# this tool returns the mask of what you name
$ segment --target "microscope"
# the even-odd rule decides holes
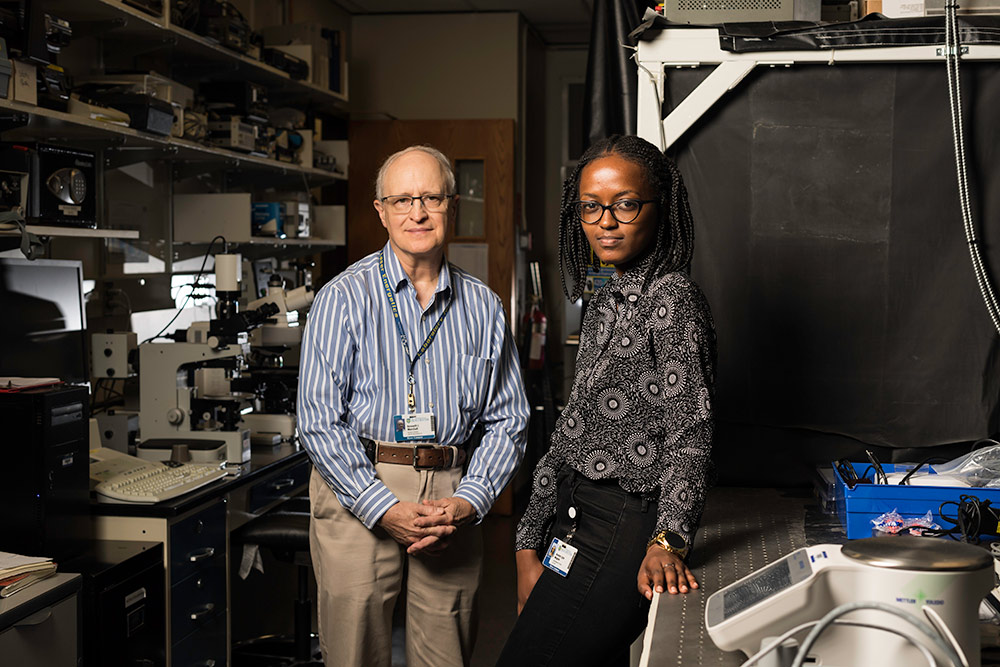
[[[259,307],[240,312],[238,304],[242,267],[240,255],[225,252],[215,255],[216,295],[218,299],[216,318],[207,322],[195,322],[187,330],[179,330],[172,335],[174,342],[149,342],[139,345],[140,386],[140,407],[139,426],[142,439],[137,448],[137,456],[150,460],[186,459],[200,463],[225,462],[227,466],[237,466],[250,460],[250,431],[242,416],[253,408],[248,406],[249,395],[240,391],[241,377],[249,352],[248,333],[279,312],[279,306],[272,302],[262,303]]]
[[[302,329],[298,320],[299,313],[310,306],[315,295],[308,284],[288,291],[284,287],[284,280],[280,274],[273,272],[268,281],[266,295],[250,303],[249,308],[258,309],[270,304],[278,308],[278,312],[250,333],[251,357],[251,377],[255,387],[255,410],[244,416],[244,420],[251,430],[251,443],[256,446],[276,445],[294,438],[296,423],[294,412],[297,381],[297,361],[287,365],[286,355],[296,355],[301,341]]]

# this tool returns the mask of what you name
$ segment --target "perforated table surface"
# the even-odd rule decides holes
[[[728,652],[719,650],[708,635],[704,622],[705,604],[712,593],[802,547],[819,544],[846,543],[846,536],[836,516],[822,514],[816,501],[806,489],[775,489],[716,487],[709,492],[701,527],[695,539],[690,564],[701,586],[699,590],[685,595],[662,595],[657,609],[648,662],[649,667],[693,667],[703,665],[738,667],[747,657],[738,651]],[[982,667],[1000,666],[1000,633],[998,627],[982,624]]]

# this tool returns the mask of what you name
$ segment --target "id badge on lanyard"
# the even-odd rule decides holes
[[[573,523],[565,538],[566,539],[553,538],[542,562],[544,566],[555,572],[561,576],[566,577],[579,550],[570,544],[577,528],[577,509],[571,505],[568,509],[568,514]]]

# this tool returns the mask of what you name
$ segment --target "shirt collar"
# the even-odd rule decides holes
[[[653,253],[651,252],[636,265],[619,275],[616,273],[609,282],[616,293],[623,294],[629,290],[642,287],[648,271],[652,269],[653,265]]]
[[[382,250],[385,260],[385,269],[387,278],[395,293],[399,293],[404,286],[409,284],[409,279],[398,258],[388,242]],[[452,281],[449,263],[445,260],[439,275],[435,295],[451,290]]]

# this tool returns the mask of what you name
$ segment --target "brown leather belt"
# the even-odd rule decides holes
[[[425,443],[420,443],[412,445],[400,445],[375,441],[374,463],[407,464],[419,470],[437,470],[462,466],[465,462],[466,455],[464,450],[456,447]]]

